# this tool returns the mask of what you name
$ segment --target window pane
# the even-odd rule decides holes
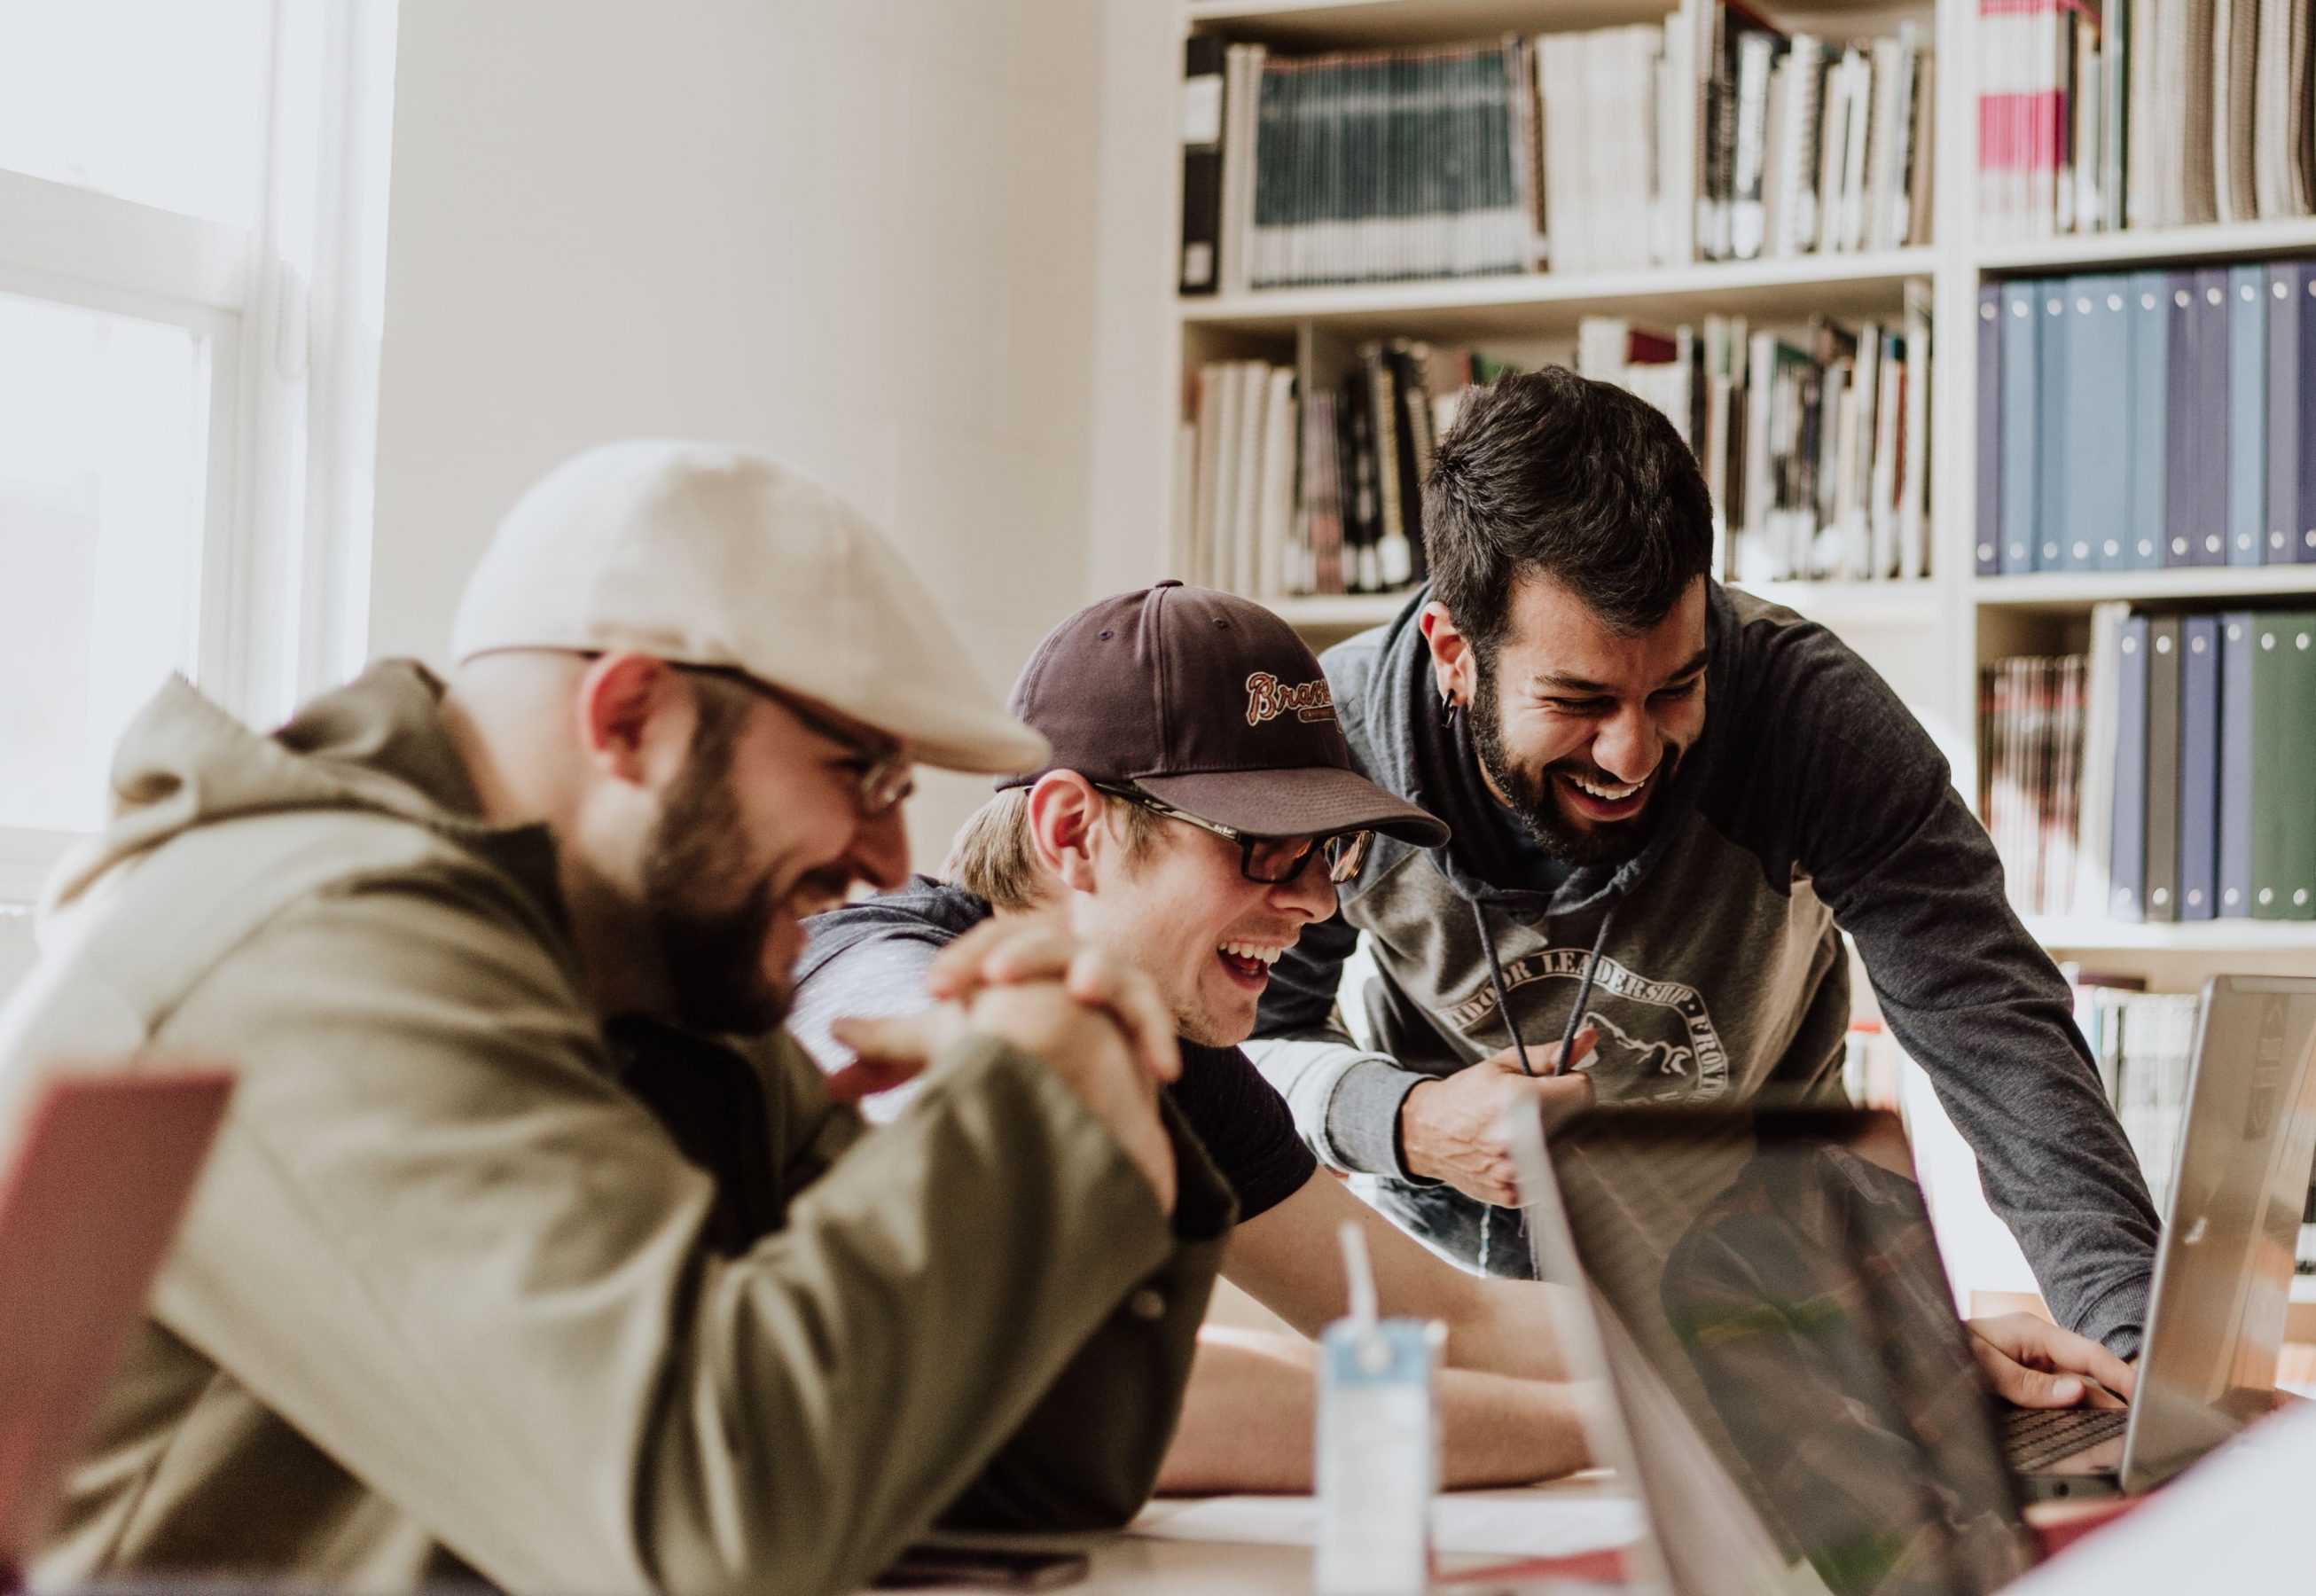
[[[204,338],[174,326],[0,294],[0,827],[85,831],[102,824],[111,749],[128,720],[173,671],[192,672],[197,646],[206,461],[208,352]]]
[[[268,95],[269,0],[6,0],[0,4],[0,167],[236,226],[254,227],[259,219]]]

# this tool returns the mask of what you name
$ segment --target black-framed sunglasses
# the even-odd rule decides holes
[[[1324,854],[1329,879],[1339,886],[1357,877],[1375,833],[1362,829],[1324,836],[1275,837],[1256,835],[1187,813],[1134,787],[1096,782],[1097,790],[1167,818],[1177,820],[1240,844],[1242,875],[1250,881],[1270,886],[1287,885],[1298,879],[1314,857]]]
[[[860,775],[856,801],[863,819],[877,819],[890,812],[913,792],[913,759],[905,745],[886,741],[872,741],[834,723],[797,697],[735,667],[683,664],[676,668],[735,683],[780,706],[817,736],[847,750],[851,757],[845,762]]]

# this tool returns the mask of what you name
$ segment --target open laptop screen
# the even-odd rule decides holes
[[[1548,1158],[1575,1259],[1609,1314],[1790,1558],[1808,1564],[1837,1596],[1991,1592],[2024,1570],[2027,1555],[1983,1379],[1955,1315],[1902,1133],[1891,1116],[1855,1111],[1634,1108],[1590,1112],[1553,1139]],[[1679,1512],[1678,1504],[1652,1502],[1660,1518]],[[1554,1225],[1553,1215],[1531,1212],[1531,1225]],[[1539,1274],[1553,1276],[1540,1244]]]

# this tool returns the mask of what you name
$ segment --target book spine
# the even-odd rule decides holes
[[[2302,410],[2298,363],[2303,299],[2294,291],[2294,273],[2291,265],[2279,263],[2266,268],[2267,315],[2265,539],[2262,554],[2264,564],[2295,563],[2298,524]]]
[[[2217,917],[2241,918],[2250,914],[2254,771],[2253,732],[2254,619],[2250,611],[2236,611],[2218,616],[2220,692],[2217,822]]]
[[[2145,914],[2146,851],[2148,833],[2147,783],[2149,620],[2145,615],[2126,616],[2117,631],[2116,679],[2117,700],[2114,780],[2114,822],[2109,855],[2110,912],[2116,918],[2137,922]]]
[[[2082,355],[2086,367],[2079,398],[2086,415],[2074,433],[2085,455],[2075,461],[2077,484],[2089,506],[2078,533],[2089,545],[2087,566],[2098,570],[2121,570],[2127,563],[2126,541],[2132,513],[2129,478],[2114,456],[2118,444],[2131,436],[2133,396],[2131,383],[2132,308],[2128,279],[2121,275],[2101,275],[2083,279],[2089,325]]]
[[[2221,704],[2221,639],[2218,617],[2207,614],[2186,616],[2180,627],[2178,759],[2178,917],[2185,922],[2214,919],[2217,902],[2218,789]]]
[[[1222,172],[1224,142],[1225,44],[1217,35],[1201,34],[1187,39],[1180,112],[1180,134],[1182,155],[1180,246],[1177,290],[1186,296],[1216,294],[1219,286],[1218,263],[1222,215]]]
[[[2000,455],[2002,481],[2000,568],[2003,575],[2025,574],[2035,570],[2039,402],[2037,365],[2038,284],[2014,281],[2002,286],[2001,384],[2002,448]]]
[[[2167,923],[2178,920],[2180,787],[2180,617],[2162,615],[2149,622],[2145,789],[2145,869],[2143,896],[2147,921]]]
[[[2161,565],[2169,568],[2195,564],[2200,487],[2194,452],[2198,438],[2192,412],[2201,397],[2196,387],[2200,371],[2196,335],[2198,288],[2193,272],[2172,272],[2166,277],[2168,297],[2166,370],[2168,374],[2165,436],[2165,530]]]
[[[2188,415],[2194,440],[2190,451],[2197,490],[2193,501],[2195,536],[2190,564],[2217,566],[2227,564],[2230,519],[2230,380],[2231,325],[2229,270],[2222,267],[2196,272],[2195,334],[2196,398]]]
[[[2147,272],[2132,274],[2126,290],[2131,336],[2129,380],[2130,407],[2129,454],[2126,468],[2131,500],[2122,566],[2127,569],[2151,569],[2163,565],[2167,531],[2167,426],[2168,423],[2169,290],[2163,272]]]
[[[2316,263],[2302,262],[2291,266],[2294,293],[2298,301],[2300,335],[2297,369],[2298,410],[2303,426],[2316,423]],[[2316,563],[2316,441],[2308,440],[2303,430],[2299,449],[2297,490],[2294,505],[2298,535],[2294,552],[2294,563]]]
[[[2070,397],[2067,320],[2071,304],[2071,285],[2064,280],[2051,280],[2042,283],[2037,301],[2038,417],[2035,428],[2041,452],[2036,463],[2038,476],[2035,567],[2038,572],[2065,569],[2065,509],[2069,476],[2067,418]]]
[[[2227,563],[2234,566],[2265,564],[2267,546],[2267,424],[2268,349],[2266,325],[2268,306],[2265,269],[2258,263],[2231,267],[2228,276],[2229,314],[2227,435]]]
[[[1999,284],[1985,284],[1979,290],[1977,337],[1976,468],[1975,523],[1973,533],[1975,568],[1979,575],[1995,575],[2002,571],[2002,290]]]

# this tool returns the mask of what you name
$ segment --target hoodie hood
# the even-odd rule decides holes
[[[1679,771],[1660,801],[1667,807],[1643,851],[1621,864],[1579,869],[1551,891],[1525,879],[1496,840],[1495,801],[1481,777],[1464,715],[1443,714],[1428,645],[1417,623],[1432,591],[1421,588],[1378,638],[1357,752],[1376,781],[1447,821],[1453,840],[1430,855],[1435,867],[1465,899],[1525,923],[1597,908],[1626,894],[1651,869],[1690,817],[1719,758],[1718,729],[1729,720],[1715,709],[1740,691],[1739,626],[1727,593],[1707,579],[1707,713],[1705,732],[1683,757]]]
[[[113,817],[103,831],[66,856],[50,878],[41,908],[44,916],[73,905],[112,870],[195,827],[300,810],[367,810],[423,825],[514,877],[560,923],[561,910],[552,842],[544,825],[491,826],[441,721],[441,682],[415,662],[388,661],[374,665],[355,681],[307,704],[272,736],[256,734],[180,678],[172,678],[130,724],[118,746],[111,776]]]

